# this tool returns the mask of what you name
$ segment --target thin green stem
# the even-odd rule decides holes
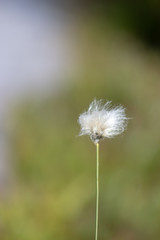
[[[99,143],[97,143],[96,146],[96,220],[95,235],[95,240],[99,239],[98,238],[98,212],[99,208],[98,210],[99,202]]]

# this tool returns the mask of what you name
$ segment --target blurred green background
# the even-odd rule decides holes
[[[100,4],[97,10],[97,4],[93,3],[91,11],[85,10],[85,15],[79,18],[76,31],[77,35],[77,47],[80,55],[78,68],[72,79],[68,79],[63,89],[56,94],[51,92],[47,97],[30,98],[29,100],[21,101],[13,111],[9,131],[13,162],[14,174],[14,180],[7,196],[2,199],[0,209],[0,240],[65,240],[70,239],[83,240],[94,239],[95,219],[95,193],[96,150],[94,145],[86,136],[78,138],[79,130],[77,120],[80,113],[87,109],[90,103],[94,98],[112,100],[113,104],[122,104],[126,109],[127,114],[130,118],[127,131],[121,136],[114,139],[104,140],[100,145],[100,188],[99,239],[112,240],[160,240],[160,136],[159,132],[160,126],[160,79],[159,27],[156,33],[153,28],[157,26],[160,18],[160,6],[158,1],[146,1],[140,6],[138,1],[134,1],[134,8],[126,1],[115,1],[113,5],[109,0],[108,4]]]

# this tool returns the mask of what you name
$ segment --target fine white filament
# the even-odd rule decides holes
[[[90,105],[88,111],[81,114],[79,117],[78,121],[81,127],[80,136],[83,135],[89,135],[92,141],[96,144],[102,139],[107,138],[112,138],[116,136],[121,134],[125,129],[127,125],[127,122],[128,118],[126,117],[125,110],[121,105],[114,107],[111,106],[111,102],[109,101],[108,101],[103,104],[103,100],[97,100],[95,99]]]

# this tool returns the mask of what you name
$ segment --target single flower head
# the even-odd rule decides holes
[[[90,105],[88,111],[81,114],[79,117],[78,121],[81,127],[80,136],[83,135],[89,135],[92,141],[96,144],[102,139],[107,138],[112,138],[116,136],[121,134],[125,129],[127,125],[127,122],[128,118],[126,117],[125,110],[122,106],[111,107],[111,101],[107,101],[104,105],[102,100],[94,100]]]

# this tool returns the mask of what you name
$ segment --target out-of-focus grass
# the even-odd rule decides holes
[[[50,97],[42,103],[42,101],[31,101],[21,104],[15,114],[15,124],[12,136],[14,162],[16,166],[16,173],[17,179],[9,200],[1,204],[0,209],[1,220],[0,225],[0,239],[5,240],[42,240],[65,240],[70,239],[85,240],[94,238],[95,216],[95,146],[85,137],[78,138],[79,127],[77,123],[78,115],[86,109],[94,97],[112,100],[114,104],[123,104],[127,109],[127,114],[134,119],[129,121],[128,131],[122,136],[113,140],[103,141],[100,146],[100,200],[99,239],[122,240],[147,240],[160,239],[160,177],[159,173],[160,169],[160,137],[159,133],[160,123],[159,93],[160,85],[159,81],[160,67],[160,61],[154,54],[146,50],[141,45],[127,44],[123,39],[116,39],[116,34],[101,38],[104,44],[93,41],[91,46],[89,42],[84,62],[83,71],[77,73],[77,79],[71,83],[65,91],[55,97]]]

